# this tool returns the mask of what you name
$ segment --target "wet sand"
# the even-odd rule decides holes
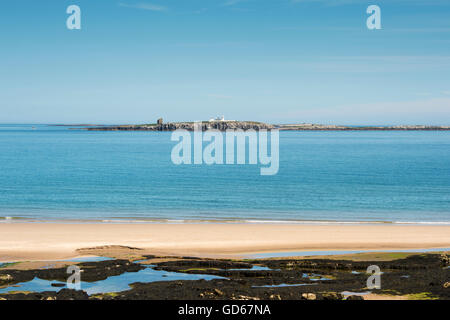
[[[299,225],[210,223],[206,224],[117,224],[95,223],[15,223],[0,223],[0,261],[18,261],[64,259],[84,255],[76,249],[103,246],[127,246],[142,249],[142,253],[149,253],[165,255],[215,257],[237,257],[246,254],[265,252],[323,250],[388,250],[442,248],[450,247],[450,226],[434,225],[363,224],[353,225]]]

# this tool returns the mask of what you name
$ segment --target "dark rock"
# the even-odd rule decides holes
[[[57,293],[56,298],[58,300],[86,300],[90,297],[89,296],[85,291],[69,289],[62,289]]]
[[[441,262],[444,267],[448,266],[450,263],[450,259],[446,253],[442,253],[444,254],[441,254]]]
[[[54,287],[64,287],[67,285],[64,283],[51,283],[51,286]]]
[[[326,300],[342,300],[343,298],[343,296],[339,293],[331,292],[329,293],[324,293],[323,295],[323,299]]]
[[[224,292],[219,289],[215,288],[217,289],[214,289],[214,292],[219,296],[223,296],[224,294]]]
[[[15,280],[14,279],[10,274],[0,274],[0,285],[4,285],[10,283],[11,283]]]
[[[166,300],[225,299],[230,300],[243,299],[300,300],[312,300],[315,295],[316,300],[344,300],[340,292],[360,292],[365,291],[367,276],[364,272],[370,264],[378,264],[383,271],[383,289],[395,295],[409,295],[426,292],[433,296],[443,300],[450,300],[449,268],[443,268],[441,254],[420,254],[401,259],[381,261],[360,261],[321,259],[295,259],[291,258],[267,260],[263,259],[245,260],[240,261],[196,258],[191,257],[186,259],[179,257],[175,260],[156,262],[154,269],[174,272],[215,275],[223,278],[208,280],[184,280],[148,282],[130,284],[130,289],[119,293],[109,293],[92,295],[89,299],[116,300]],[[82,281],[97,281],[126,272],[136,271],[149,267],[133,263],[127,260],[110,260],[104,261],[79,263],[78,266],[83,270]],[[16,283],[29,281],[36,277],[54,282],[65,282],[67,276],[66,267],[42,270],[0,270],[2,276],[10,275],[14,280],[8,286]],[[87,293],[64,289],[57,293],[51,291],[35,293],[17,291],[0,295],[3,299],[12,300],[83,299],[88,299]],[[253,265],[264,265],[272,270],[252,270]],[[328,281],[310,281],[311,277],[323,277],[333,279]],[[406,281],[401,277],[407,273],[415,281]],[[359,274],[351,273],[352,269],[363,272]],[[352,297],[348,300],[361,299],[361,297]],[[277,286],[281,284],[290,284],[293,286]]]
[[[346,300],[364,300],[364,298],[362,296],[358,295],[351,295],[347,297]]]

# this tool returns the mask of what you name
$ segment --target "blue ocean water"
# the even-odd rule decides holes
[[[351,132],[280,132],[280,170],[275,176],[260,176],[260,165],[174,165],[171,160],[171,150],[176,143],[170,140],[171,132],[98,132],[43,125],[0,125],[0,217],[36,219],[125,220],[141,221],[155,219],[180,220],[198,220],[309,221],[378,221],[450,223],[450,132]]]

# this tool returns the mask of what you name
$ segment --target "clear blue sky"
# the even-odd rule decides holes
[[[240,120],[256,120],[281,123],[306,122],[348,124],[450,124],[450,1],[444,0],[151,0],[1,0],[0,8],[0,123],[149,123],[161,116],[167,121],[200,120],[223,114],[226,118]],[[366,26],[366,9],[371,3],[381,6],[382,30],[368,30]],[[82,30],[66,29],[66,8],[73,3],[82,9]]]

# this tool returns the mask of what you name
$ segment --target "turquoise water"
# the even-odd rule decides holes
[[[260,165],[188,165],[176,166],[171,161],[171,151],[175,143],[170,140],[171,133],[141,132],[94,132],[42,125],[0,125],[0,217],[39,219],[69,219],[115,221],[145,221],[155,219],[175,220],[213,220],[220,219],[263,221],[382,221],[450,223],[450,132],[280,132],[280,170],[276,176],[260,176]]]

